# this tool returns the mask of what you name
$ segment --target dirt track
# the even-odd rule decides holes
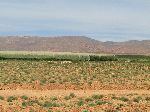
[[[38,97],[47,96],[65,96],[65,95],[70,93],[74,93],[78,96],[89,96],[93,94],[105,94],[103,95],[107,94],[105,95],[110,94],[115,94],[119,95],[124,94],[142,94],[140,95],[145,94],[150,94],[150,90],[47,90],[43,91],[37,90],[0,90],[0,95],[5,96],[9,96],[13,95],[17,96],[26,95],[31,97],[34,96]]]

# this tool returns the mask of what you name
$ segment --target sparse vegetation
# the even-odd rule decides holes
[[[119,55],[111,56],[90,55],[91,54],[81,56],[81,55],[56,55],[55,56],[49,55],[41,55],[17,54],[9,55],[11,54],[4,55],[4,54],[0,56],[0,89],[3,90],[28,90],[40,90],[45,91],[57,90],[57,89],[69,91],[68,93],[58,96],[50,95],[43,97],[33,97],[23,94],[19,96],[0,96],[0,103],[4,104],[8,106],[7,108],[10,109],[20,107],[20,111],[27,108],[33,111],[39,110],[44,111],[54,111],[71,110],[84,112],[105,111],[115,112],[124,111],[129,111],[128,108],[131,109],[132,106],[132,112],[136,111],[135,107],[140,110],[144,109],[150,105],[150,100],[149,95],[145,94],[144,95],[134,94],[124,94],[120,93],[111,95],[112,94],[103,94],[96,92],[87,96],[83,96],[77,93],[72,90],[80,90],[85,91],[84,95],[89,93],[86,90],[90,91],[95,90],[137,90],[148,90],[150,81],[150,65],[148,56],[125,56]],[[5,107],[1,106],[0,109]]]
[[[85,111],[94,112],[95,110],[90,111],[92,107],[92,109],[97,109],[97,107],[99,111],[110,111],[114,110],[115,112],[118,111],[122,111],[122,109],[127,108],[129,104],[130,103],[126,101],[130,101],[131,106],[132,104],[132,109],[137,109],[134,107],[140,108],[138,109],[142,110],[141,105],[145,107],[148,105],[149,105],[150,102],[148,102],[144,104],[144,100],[147,101],[147,97],[148,99],[149,95],[141,95],[143,96],[136,94],[138,95],[132,95],[132,97],[127,94],[123,94],[118,96],[112,95],[110,95],[106,94],[108,95],[103,95],[103,98],[109,98],[107,99],[93,99],[91,100],[89,96],[80,98],[80,96],[73,97],[75,98],[68,101],[66,100],[62,97],[56,100],[56,99],[56,96],[50,97],[55,99],[55,100],[51,101],[45,97],[40,98],[38,97],[31,97],[25,96],[29,98],[25,100],[24,99],[23,97],[22,100],[18,99],[22,97],[23,96],[18,97],[20,96],[14,98],[14,96],[9,96],[8,98],[4,99],[3,100],[3,104],[7,104],[8,100],[6,99],[10,99],[9,104],[10,108],[12,106],[13,108],[19,106],[23,108],[21,109],[30,108],[35,112],[35,107],[44,111],[62,111],[58,109],[60,108],[60,109],[64,107],[64,111],[72,108],[74,109],[76,108],[80,110],[81,111]],[[114,99],[109,99],[113,97],[111,96],[115,97],[113,96],[117,97],[115,99],[123,101],[121,104],[121,102],[116,104],[116,101],[112,100]],[[143,102],[139,102],[141,100],[143,100]],[[21,102],[19,103],[14,103],[16,102]],[[33,106],[34,108],[32,108]],[[123,112],[125,112],[124,110]],[[136,100],[133,100],[134,99]],[[137,104],[138,103],[138,106]],[[101,108],[102,107],[104,108]]]

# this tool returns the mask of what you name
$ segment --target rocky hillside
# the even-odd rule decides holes
[[[140,41],[134,40],[123,42],[113,42],[109,41],[107,42],[103,42],[86,37],[82,36],[64,36],[62,37],[0,37],[0,51],[44,51],[63,52],[77,52],[102,53],[106,53],[125,54],[150,54],[150,40],[146,40]]]

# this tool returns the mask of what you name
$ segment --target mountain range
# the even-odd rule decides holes
[[[136,40],[131,40],[123,42],[116,42],[108,41],[104,42],[92,39],[88,37],[82,36],[71,36],[53,37],[35,37],[25,36],[21,37],[15,36],[11,36],[7,37],[0,37],[0,51],[42,51],[61,52],[69,52],[88,53],[100,53],[119,54],[133,54],[146,55],[150,55],[150,40],[144,40],[140,41]]]

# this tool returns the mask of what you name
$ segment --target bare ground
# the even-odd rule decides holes
[[[150,96],[150,90],[42,90],[44,91],[38,90],[0,90],[0,95],[5,96],[9,96],[13,95],[18,96],[26,95],[30,97],[36,96],[37,97],[41,97],[48,96],[46,97],[53,96],[65,96],[65,95],[70,93],[74,93],[78,96],[91,96],[93,94],[105,94],[103,95],[112,94],[120,95],[123,94],[138,94],[140,95],[145,94],[149,94]]]

